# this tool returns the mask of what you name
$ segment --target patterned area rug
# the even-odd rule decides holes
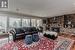
[[[0,50],[70,50],[70,49],[74,42],[73,40],[62,37],[58,37],[57,40],[54,41],[44,37],[40,38],[41,39],[37,42],[35,42],[30,45],[26,45],[24,40],[18,40],[15,42],[11,41],[8,43],[2,46],[2,48],[0,45]]]
[[[68,41],[67,40],[63,41],[63,43],[55,50],[66,50],[69,45],[70,45],[71,41]]]
[[[70,49],[74,42],[75,41],[67,38],[62,37],[58,37],[57,42],[56,49],[54,50],[70,50]]]
[[[25,40],[17,40],[16,42],[12,42],[14,41],[7,43],[9,44],[6,44],[0,48],[0,50],[53,50],[54,48],[54,41],[44,37],[42,38],[37,42],[34,42],[34,43],[30,45],[26,45],[24,41]]]

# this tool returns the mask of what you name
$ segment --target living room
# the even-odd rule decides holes
[[[75,50],[75,3],[74,3],[75,1],[74,0],[70,1],[72,0],[61,0],[63,1],[57,0],[58,1],[50,0],[30,0],[32,1],[26,0],[0,0],[0,50]]]

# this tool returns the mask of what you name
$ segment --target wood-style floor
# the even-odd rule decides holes
[[[75,40],[75,35],[66,34],[62,34],[58,36],[64,36],[62,37],[69,38]],[[75,50],[75,41],[71,49],[71,50]]]

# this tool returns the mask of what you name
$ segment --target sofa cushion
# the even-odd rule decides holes
[[[23,33],[25,33],[23,29],[21,28],[15,28],[15,30],[16,34]]]

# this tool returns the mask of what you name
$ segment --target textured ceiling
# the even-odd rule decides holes
[[[25,14],[34,15],[32,16],[46,17],[50,17],[62,15],[66,14],[70,14],[75,13],[75,0],[9,0],[9,8],[7,9],[0,9],[1,12],[2,10],[5,11],[15,12]]]

